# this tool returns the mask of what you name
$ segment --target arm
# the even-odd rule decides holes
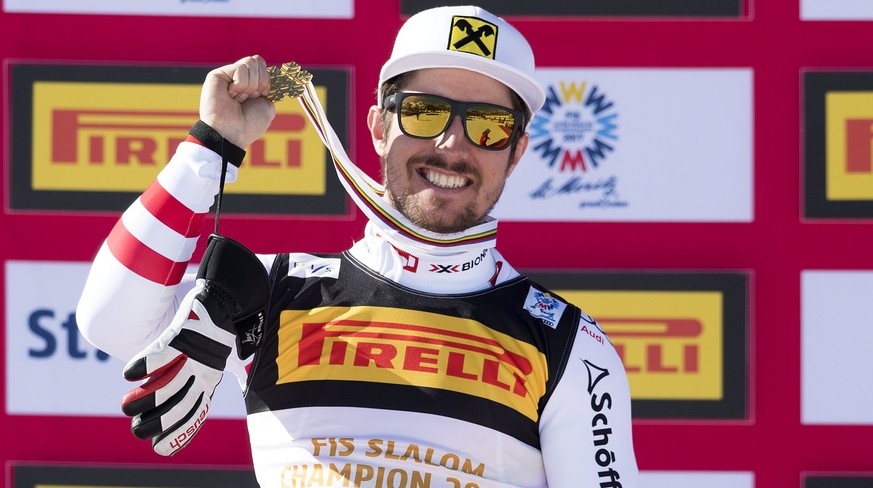
[[[639,487],[638,472],[633,447],[630,393],[626,374],[617,352],[596,325],[586,322],[584,313],[579,327],[595,328],[597,335],[603,338],[602,342],[582,332],[576,334],[566,368],[545,409],[541,421],[541,445],[549,488],[569,488],[583,486],[607,488],[635,488]]]
[[[77,308],[77,321],[84,338],[112,355],[127,360],[156,338],[172,319],[181,299],[193,285],[182,277],[194,250],[205,219],[217,193],[221,167],[221,157],[215,150],[214,141],[222,138],[239,148],[245,148],[266,131],[275,113],[272,103],[262,97],[269,90],[269,78],[263,58],[254,55],[214,70],[207,75],[201,94],[200,117],[205,124],[180,145],[175,155],[151,185],[123,215],[101,247],[94,261]],[[229,166],[227,182],[235,180],[237,167]]]

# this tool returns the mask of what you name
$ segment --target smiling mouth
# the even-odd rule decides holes
[[[456,175],[448,175],[427,169],[423,169],[421,172],[422,176],[431,184],[440,188],[451,189],[461,188],[470,184],[470,180],[464,176]]]

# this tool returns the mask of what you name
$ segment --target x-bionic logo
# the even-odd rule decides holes
[[[441,273],[455,273],[461,271],[460,265],[449,265],[431,264],[430,272]]]
[[[456,273],[470,270],[479,265],[484,261],[489,252],[488,250],[483,250],[478,256],[462,264],[449,264],[445,265],[441,264],[432,264],[431,262],[429,272],[436,273]]]
[[[453,16],[448,49],[448,50],[464,52],[485,57],[494,60],[498,29],[496,25],[481,19],[475,17]]]
[[[591,409],[595,412],[591,424],[593,428],[593,445],[599,449],[595,452],[594,460],[603,470],[598,472],[598,476],[601,481],[599,485],[602,488],[622,488],[622,484],[618,481],[622,476],[610,465],[615,462],[615,453],[608,448],[609,436],[613,433],[606,413],[611,409],[612,403],[611,395],[607,392],[603,392],[599,396],[596,392],[598,385],[610,374],[608,370],[600,367],[587,360],[582,360],[588,372],[588,386],[587,390],[590,396]]]

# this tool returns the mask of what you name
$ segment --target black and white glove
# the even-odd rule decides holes
[[[153,448],[159,455],[169,456],[184,447],[200,429],[208,415],[212,396],[222,378],[226,363],[235,342],[241,359],[247,357],[258,345],[269,296],[269,278],[262,264],[252,252],[237,242],[224,236],[212,235],[198,272],[195,287],[186,295],[169,327],[154,341],[128,362],[124,369],[124,378],[130,381],[145,381],[142,385],[128,392],[122,399],[122,411],[132,418],[131,430],[137,438],[152,439]]]

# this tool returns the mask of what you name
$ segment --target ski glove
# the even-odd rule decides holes
[[[198,272],[194,288],[186,295],[168,328],[154,341],[128,362],[124,369],[124,378],[130,381],[145,381],[140,386],[128,392],[122,399],[122,411],[132,418],[131,430],[137,438],[151,439],[154,451],[167,457],[186,446],[202,426],[209,413],[212,395],[222,378],[226,363],[236,341],[239,356],[243,359],[252,353],[259,343],[270,291],[269,278],[263,265],[252,252],[239,243],[226,237],[212,234]]]

